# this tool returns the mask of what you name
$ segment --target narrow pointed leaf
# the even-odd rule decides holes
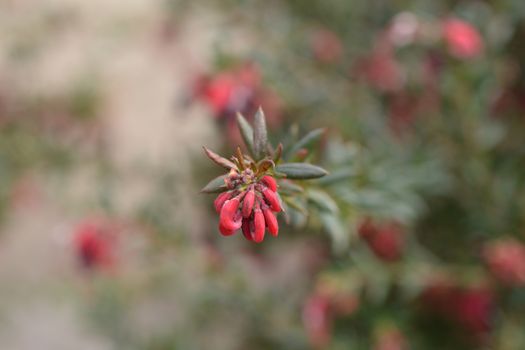
[[[203,193],[219,193],[224,191],[228,189],[227,188],[226,185],[224,181],[226,177],[226,175],[222,175],[218,177],[217,177],[209,182],[205,187],[201,189],[202,194]]]
[[[335,213],[339,211],[338,207],[336,203],[326,192],[318,190],[310,190],[307,192],[307,196],[310,202],[314,204],[319,210]]]
[[[285,193],[295,194],[304,192],[304,189],[300,186],[290,181],[284,180],[280,182],[280,187],[279,191]]]
[[[257,160],[262,158],[267,146],[267,130],[265,116],[262,108],[259,108],[254,117],[253,137],[253,141],[254,155]]]
[[[283,149],[283,147],[282,143],[279,143],[276,149],[273,154],[273,160],[274,162],[278,162],[281,158]]]
[[[254,133],[252,128],[248,122],[241,113],[237,113],[237,122],[241,135],[246,146],[249,152],[253,155],[254,155],[254,148],[253,135]]]
[[[346,229],[345,230],[345,225],[341,222],[340,218],[332,213],[324,212],[326,213],[321,213],[320,218],[324,228],[328,233],[331,237],[332,241],[332,246],[334,250],[337,254],[342,254],[348,246],[349,240],[349,236]]]
[[[292,179],[310,179],[319,178],[324,176],[328,174],[326,170],[320,167],[311,164],[305,163],[284,163],[275,167],[275,171],[278,173],[285,174],[287,178]]]
[[[241,147],[237,147],[236,152],[236,159],[237,159],[239,164],[239,168],[241,171],[245,169],[244,162],[244,157],[240,148]]]
[[[284,202],[290,207],[296,210],[305,215],[308,215],[308,211],[305,204],[300,201],[299,199],[290,197],[285,197]]]
[[[206,155],[213,161],[217,164],[227,169],[236,168],[235,164],[229,160],[215,153],[207,148],[203,146]]]
[[[315,142],[322,136],[325,131],[325,129],[323,128],[319,128],[311,131],[303,137],[289,149],[287,153],[285,158],[288,159],[293,156],[300,150],[303,148],[307,148]]]
[[[317,181],[318,184],[322,186],[328,186],[342,182],[342,181],[346,181],[356,176],[357,174],[357,170],[353,167],[347,167],[345,168],[339,169]]]
[[[275,167],[275,163],[272,160],[268,159],[262,159],[257,165],[259,172],[264,173],[269,169],[273,168]]]

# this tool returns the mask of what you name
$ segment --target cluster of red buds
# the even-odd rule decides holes
[[[486,245],[483,250],[483,257],[491,273],[502,283],[509,286],[521,286],[525,285],[525,245],[514,239],[502,239]]]
[[[258,243],[264,240],[266,229],[274,236],[278,236],[279,226],[276,214],[282,211],[284,204],[278,192],[279,187],[276,178],[301,179],[309,179],[321,177],[327,174],[325,170],[316,166],[305,163],[280,163],[283,150],[281,144],[275,149],[269,144],[267,139],[266,120],[263,112],[260,108],[254,117],[253,128],[240,113],[237,117],[238,125],[245,144],[250,154],[244,154],[238,146],[236,155],[228,159],[221,156],[204,147],[206,155],[217,164],[228,169],[228,173],[213,180],[203,188],[202,192],[209,193],[220,193],[214,203],[215,209],[220,216],[219,227],[221,234],[228,236],[232,235],[241,229],[246,239]]]
[[[360,224],[358,231],[360,237],[367,242],[369,247],[377,257],[384,261],[391,262],[399,260],[402,256],[405,243],[404,236],[404,232],[399,224],[395,222],[379,223],[375,223],[369,217]]]
[[[216,211],[220,214],[219,230],[223,235],[228,236],[234,234],[240,227],[246,239],[259,243],[263,241],[266,228],[273,236],[277,236],[279,228],[276,214],[282,210],[277,191],[278,186],[274,177],[267,175],[258,178],[251,167],[240,172],[232,169],[225,181],[229,190],[220,194],[216,199],[214,203]]]
[[[77,227],[74,233],[73,242],[77,257],[83,267],[87,269],[109,269],[115,266],[117,260],[116,255],[116,234],[117,228],[112,224],[103,220],[93,220],[93,219],[82,223]]]

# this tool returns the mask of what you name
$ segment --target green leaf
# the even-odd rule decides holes
[[[254,155],[254,147],[253,136],[254,132],[252,128],[248,122],[241,113],[237,113],[237,122],[241,135],[246,146],[249,152],[253,155]]]
[[[262,158],[266,149],[267,143],[267,130],[265,116],[263,111],[260,106],[254,117],[253,138],[253,143],[254,155],[257,160]]]
[[[318,184],[322,186],[328,186],[339,183],[339,182],[346,181],[353,177],[357,176],[357,170],[352,167],[344,167],[346,168],[339,169],[317,181]]]
[[[275,167],[276,173],[280,173],[286,175],[287,178],[292,179],[310,179],[319,178],[324,176],[328,174],[326,170],[320,167],[311,164],[305,163],[284,163]]]
[[[305,204],[299,198],[285,197],[284,198],[284,203],[285,203],[290,207],[296,210],[305,215],[307,215],[308,211]]]
[[[324,127],[317,129],[313,130],[307,134],[291,147],[286,154],[286,159],[288,159],[297,153],[300,149],[305,148],[306,148],[318,140],[322,135],[325,131]]]
[[[325,212],[320,214],[320,218],[324,229],[328,232],[332,239],[332,247],[337,254],[343,253],[348,246],[349,240],[349,236],[344,224],[341,222],[340,218],[332,213]]]
[[[304,192],[304,189],[300,186],[290,181],[284,180],[279,182],[279,191],[281,192],[293,194],[300,193]]]
[[[302,212],[297,210],[290,207],[287,212],[287,224],[292,226],[296,228],[303,228],[307,225],[308,215]]]
[[[283,147],[282,143],[279,143],[275,151],[274,150],[273,159],[274,162],[278,162],[281,158],[283,149]]]
[[[225,183],[225,179],[227,175],[222,175],[217,177],[212,180],[203,188],[201,190],[202,193],[218,193],[223,192],[228,189],[227,188]]]
[[[235,164],[229,160],[215,153],[204,146],[203,147],[206,155],[213,161],[217,164],[227,169],[237,168]]]
[[[309,200],[318,208],[323,211],[334,213],[338,213],[339,211],[337,204],[326,192],[318,190],[308,190],[307,195]]]

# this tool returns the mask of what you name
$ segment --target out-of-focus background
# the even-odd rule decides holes
[[[435,349],[525,349],[525,8],[521,0],[326,1],[180,0],[3,0],[0,9],[0,348],[21,350],[190,349],[367,349],[382,350]],[[272,143],[282,142],[288,159],[322,165],[331,175],[305,185],[280,217],[280,234],[256,245],[239,235],[224,237],[219,234],[212,196],[199,193],[201,187],[222,172],[202,154],[203,144],[229,157],[241,141],[235,122],[236,111],[250,119],[260,105],[265,110]],[[301,138],[315,128],[325,128],[315,137]]]

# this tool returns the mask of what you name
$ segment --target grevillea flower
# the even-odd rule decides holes
[[[262,242],[264,238],[266,229],[273,235],[277,236],[279,227],[276,214],[282,210],[279,198],[277,192],[277,187],[275,179],[269,175],[262,175],[261,172],[250,167],[241,169],[233,167],[225,179],[225,183],[227,183],[228,190],[218,195],[215,201],[215,208],[220,215],[219,228],[221,233],[226,236],[232,235],[238,230],[242,228],[244,236],[249,240],[258,243]]]
[[[291,179],[308,179],[320,177],[327,174],[324,169],[305,163],[292,163],[276,165],[281,160],[282,150],[282,145],[271,151],[272,147],[268,144],[266,137],[266,121],[261,108],[254,118],[254,125],[253,129],[240,114],[238,118],[239,128],[248,149],[253,155],[243,154],[239,146],[235,156],[228,159],[222,157],[208,149],[204,148],[206,154],[212,161],[227,169],[229,173],[212,180],[201,192],[213,193],[220,192],[214,202],[214,207],[219,216],[219,230],[222,235],[229,236],[241,230],[245,238],[256,243],[263,242],[267,230],[272,236],[277,236],[279,232],[279,226],[277,214],[283,211],[283,202],[278,192],[279,186],[276,177],[287,177]]]
[[[495,277],[505,285],[514,286],[521,286],[525,285],[525,246],[516,240],[512,239],[502,239],[486,245],[483,250],[483,257],[489,269]]]
[[[443,35],[449,51],[452,56],[461,59],[470,59],[480,55],[483,50],[483,42],[481,36],[477,30],[477,29],[467,22],[457,18],[449,18],[443,22]]]

